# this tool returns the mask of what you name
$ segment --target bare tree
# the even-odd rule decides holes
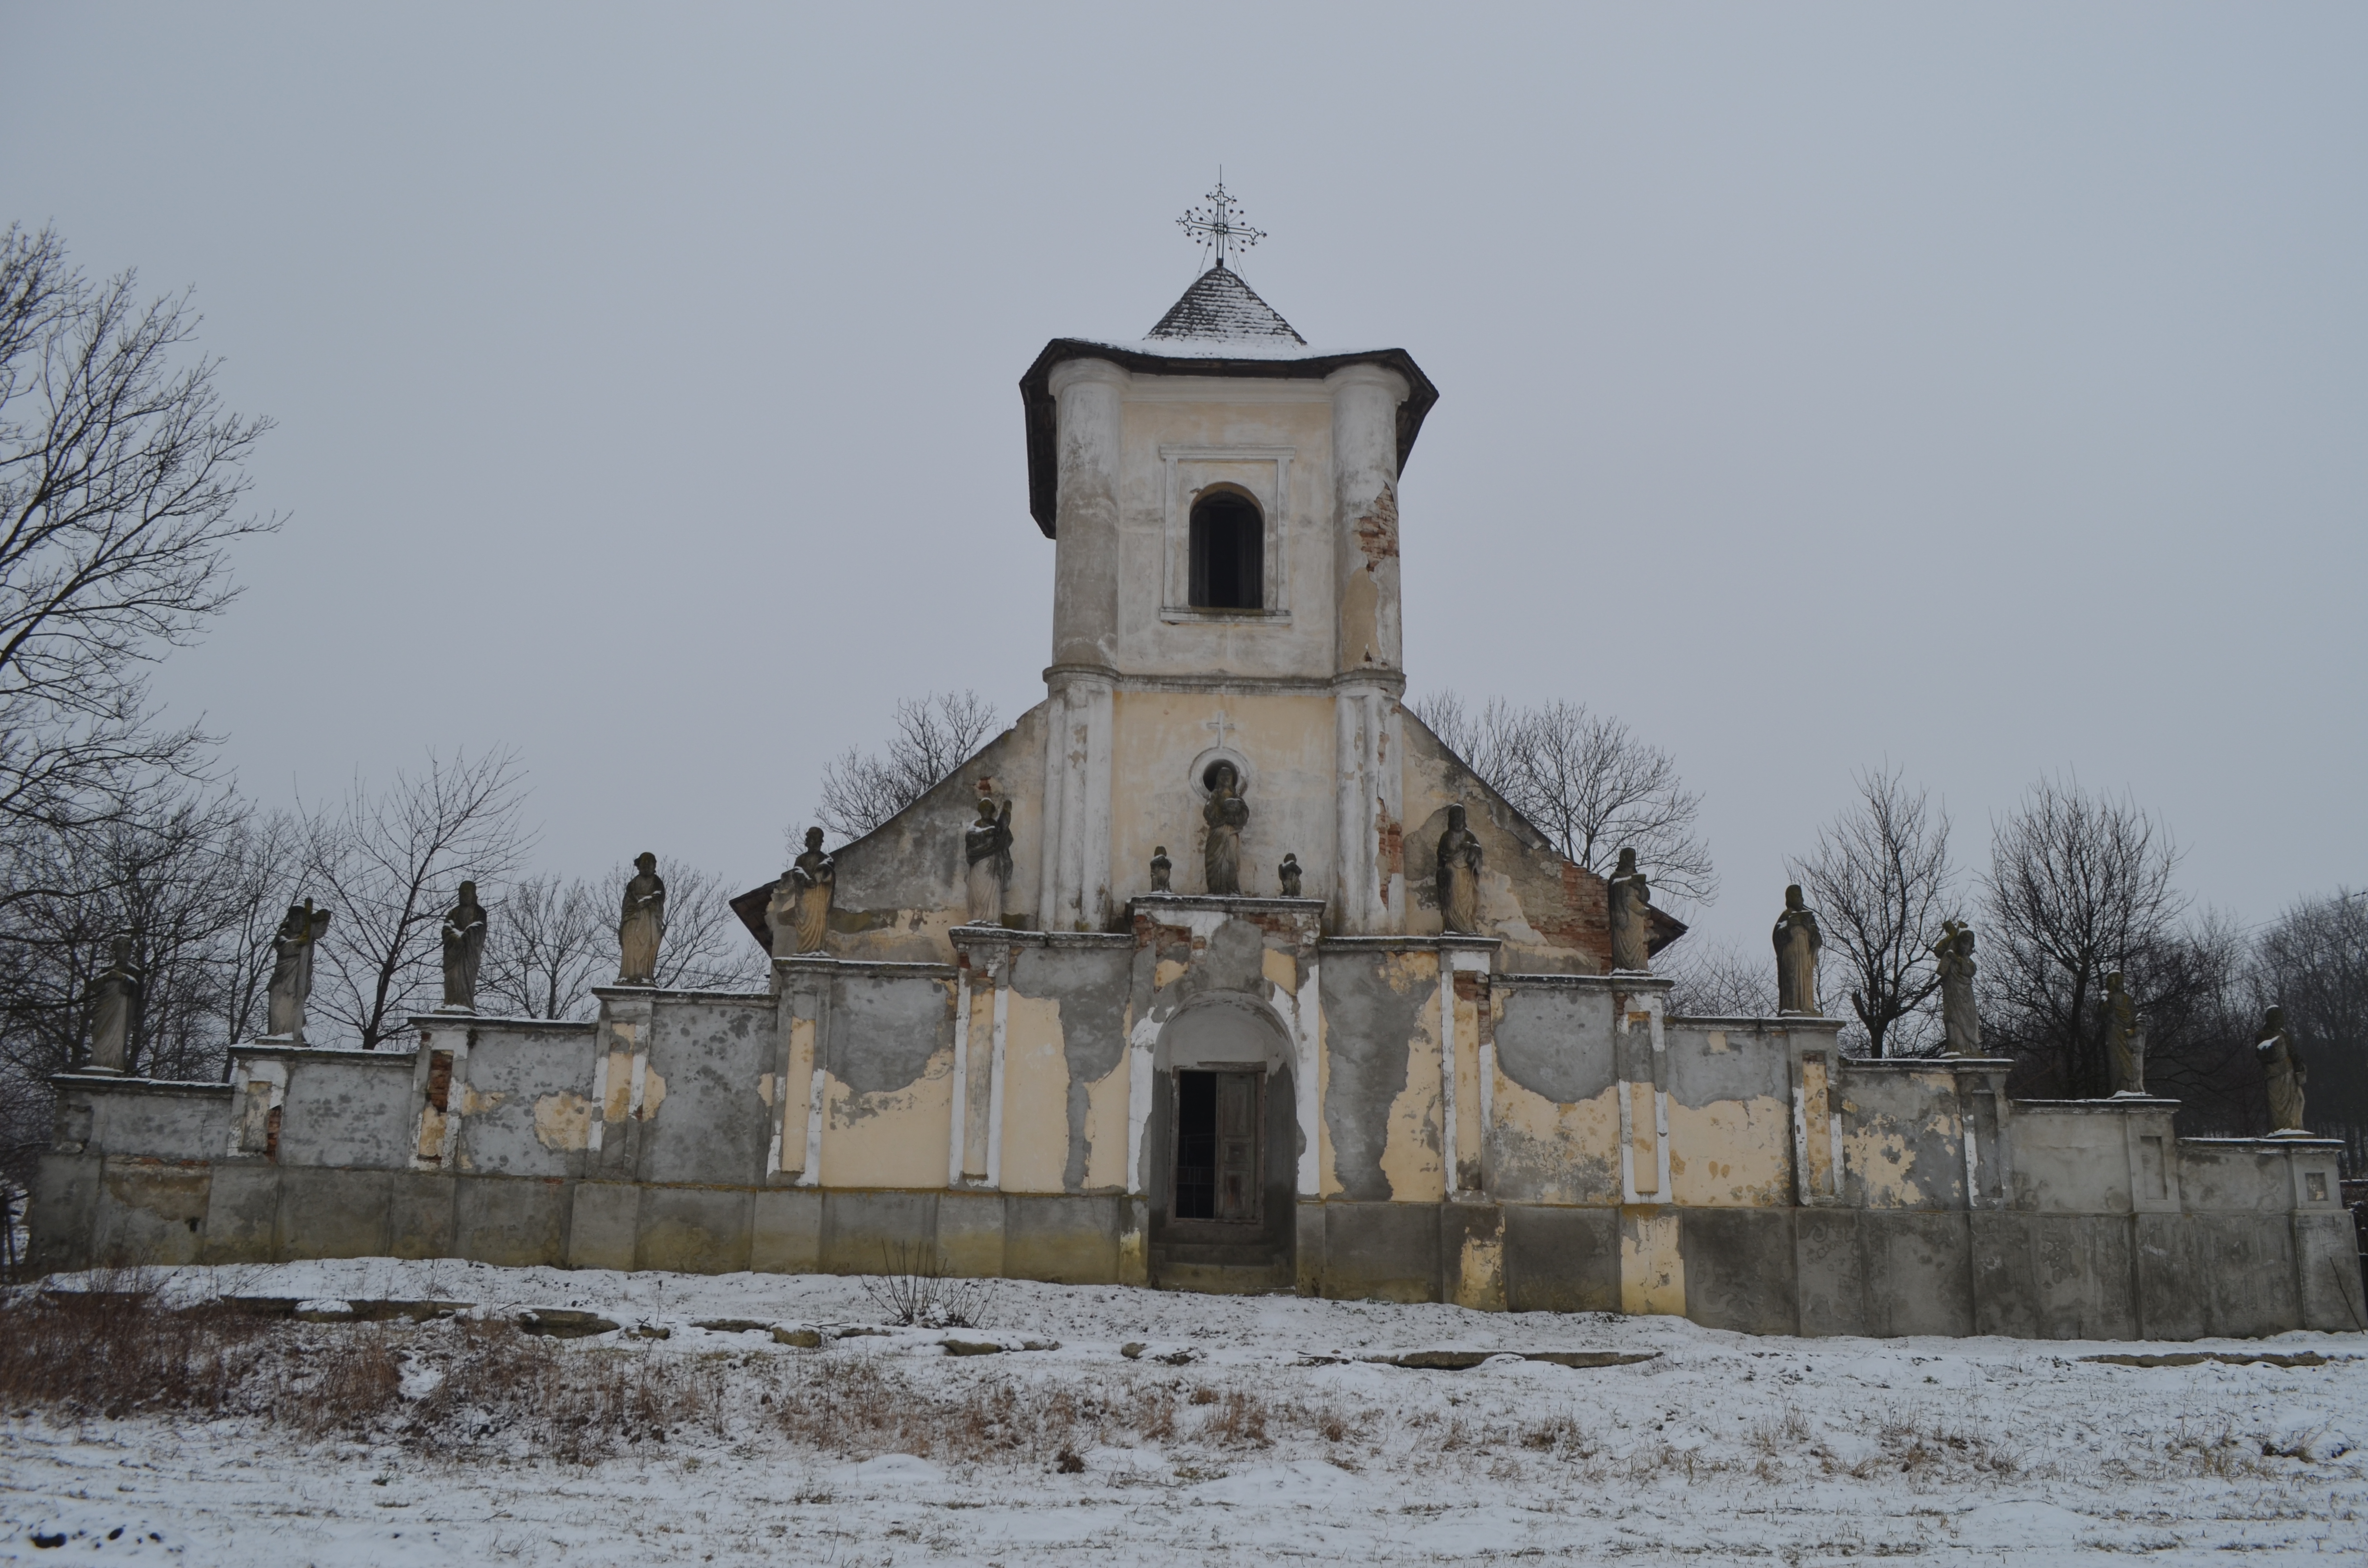
[[[1667,1005],[1672,1015],[1701,1017],[1774,1017],[1778,1003],[1774,967],[1769,959],[1756,952],[1745,953],[1727,944],[1682,944],[1674,957],[1661,971],[1673,983]]]
[[[1939,987],[1930,949],[1944,918],[1953,915],[1953,878],[1948,861],[1949,818],[1920,790],[1909,791],[1897,770],[1873,770],[1857,776],[1858,801],[1821,831],[1808,858],[1787,859],[1788,869],[1820,916],[1827,966],[1841,970],[1852,1010],[1865,1032],[1868,1055],[1915,1055],[1932,1033],[1925,1005]]]
[[[2309,1070],[2307,1111],[2312,1130],[2345,1140],[2350,1175],[2368,1173],[2368,892],[2338,891],[2334,895],[2298,900],[2268,926],[2257,940],[2247,1024],[2257,1021],[2259,1008],[2273,1004],[2285,1006],[2288,1025]],[[2259,1070],[2247,1049],[2247,1083],[2258,1083]]]
[[[514,883],[489,913],[483,986],[491,1002],[518,1017],[559,1019],[589,1016],[589,986],[613,977],[616,942],[613,917],[591,884],[541,874]]]
[[[851,747],[825,767],[814,819],[837,838],[858,839],[885,823],[969,758],[999,727],[995,707],[968,689],[959,693],[933,693],[897,704],[894,733],[884,754],[867,754]],[[802,846],[803,824],[793,824],[789,831],[792,855]]]
[[[523,786],[513,753],[498,751],[472,759],[457,752],[449,761],[431,753],[424,772],[399,775],[384,793],[374,793],[358,778],[338,811],[314,817],[307,869],[334,915],[319,952],[313,1012],[324,1021],[350,1032],[367,1051],[401,1033],[440,970],[440,919],[461,880],[475,879],[488,891],[498,889],[516,870],[529,841],[518,822]]]
[[[2043,780],[2031,786],[2020,809],[1994,827],[1991,869],[1983,881],[1987,923],[1982,934],[1986,1035],[2021,1060],[2024,1090],[2090,1098],[2112,1092],[2098,1009],[2108,972],[2123,970],[2140,1009],[2158,1009],[2187,902],[2170,883],[2179,853],[2169,833],[2132,802],[2087,793],[2076,784]]]
[[[618,927],[622,891],[633,869],[620,865],[595,883],[539,876],[518,882],[490,912],[484,988],[490,998],[523,1016],[552,1018],[587,1018],[594,1009],[590,987],[613,982],[619,963]],[[756,944],[731,909],[723,879],[669,858],[660,858],[659,872],[667,886],[666,920],[655,983],[666,988],[745,990],[763,988],[770,977],[770,956]]]
[[[28,234],[13,224],[0,238],[0,849],[12,857],[0,903],[61,892],[33,871],[102,869],[106,858],[55,857],[35,849],[28,836],[84,831],[122,816],[154,776],[200,770],[206,741],[195,729],[158,726],[148,703],[145,669],[171,647],[188,642],[235,597],[225,548],[241,536],[275,529],[278,521],[244,515],[247,459],[270,423],[222,412],[214,381],[219,361],[185,355],[199,323],[185,294],[141,301],[132,272],[94,285],[72,266],[53,232]]]
[[[1413,705],[1412,710],[1473,768],[1477,775],[1549,838],[1563,856],[1598,875],[1608,873],[1622,847],[1634,847],[1656,891],[1705,904],[1714,900],[1719,883],[1707,846],[1696,831],[1702,797],[1683,787],[1673,756],[1639,738],[1622,722],[1560,699],[1526,710],[1493,699],[1475,714],[1452,693]]]

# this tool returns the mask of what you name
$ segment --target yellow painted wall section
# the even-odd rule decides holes
[[[791,1019],[788,1073],[783,1083],[780,1108],[782,1139],[781,1168],[787,1171],[803,1171],[807,1163],[807,1131],[810,1111],[814,1053],[815,1021],[808,1018]]]
[[[1619,1202],[1621,1196],[1618,1168],[1619,1122],[1615,1086],[1610,1086],[1589,1100],[1568,1105],[1550,1100],[1498,1073],[1494,1079],[1492,1182],[1495,1195],[1508,1201],[1600,1204]]]
[[[825,1070],[825,1129],[820,1153],[822,1184],[836,1187],[942,1188],[946,1186],[952,1056],[950,1048],[933,1054],[922,1077],[894,1091],[860,1095]]]
[[[1477,1181],[1486,1129],[1481,1116],[1479,1015],[1478,1000],[1456,994],[1453,1001],[1456,1102],[1458,1106],[1456,1158],[1460,1174]],[[1447,989],[1454,990],[1452,974],[1443,977]]]
[[[1328,1104],[1329,1053],[1328,1049],[1328,1013],[1319,1010],[1317,1014],[1316,1074],[1317,1078],[1317,1142],[1319,1194],[1327,1198],[1338,1195],[1345,1190],[1337,1174],[1336,1153],[1330,1132],[1328,1117],[1320,1114],[1320,1108]]]
[[[1101,1079],[1087,1085],[1087,1102],[1084,1131],[1087,1145],[1085,1184],[1087,1190],[1118,1190],[1125,1187],[1130,1080],[1130,1052],[1121,1052],[1118,1063]]]
[[[970,1179],[983,1179],[987,1173],[992,1107],[993,1055],[993,1017],[996,991],[995,983],[973,977],[970,993],[970,1012],[966,1039],[966,1082],[964,1096],[964,1130],[963,1175]]]
[[[1263,953],[1262,967],[1265,979],[1289,994],[1296,996],[1298,990],[1298,966],[1292,952],[1269,946]]]
[[[601,1118],[608,1123],[622,1123],[631,1110],[632,1056],[628,1052],[613,1051],[609,1054]]]
[[[1649,1209],[1632,1208],[1623,1210],[1621,1224],[1621,1267],[1622,1312],[1630,1314],[1656,1313],[1683,1316],[1685,1309],[1685,1278],[1679,1245],[1680,1221],[1678,1213]]]
[[[1012,989],[1007,1005],[1004,1089],[1000,1184],[1006,1192],[1061,1193],[1068,1155],[1068,1073],[1058,999],[1030,997]]]
[[[1397,989],[1407,990],[1428,979],[1432,992],[1417,1012],[1414,1038],[1407,1042],[1407,1074],[1405,1086],[1392,1103],[1380,1165],[1395,1201],[1439,1201],[1444,1199],[1443,1119],[1437,954],[1426,952],[1390,955],[1383,967],[1384,978]]]
[[[1834,1190],[1829,1117],[1830,1113],[1828,1069],[1822,1054],[1807,1053],[1802,1059],[1802,1131],[1805,1144],[1805,1166],[1810,1194],[1826,1195]]]
[[[1506,1300],[1503,1278],[1503,1246],[1501,1227],[1467,1233],[1463,1243],[1454,1294],[1455,1304],[1474,1311],[1505,1311]]]
[[[1671,1195],[1679,1204],[1703,1206],[1782,1206],[1792,1202],[1791,1106],[1769,1096],[1718,1102],[1696,1108],[1669,1100]]]

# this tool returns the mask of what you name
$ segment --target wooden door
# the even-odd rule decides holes
[[[1215,1074],[1215,1162],[1216,1171],[1215,1220],[1255,1224],[1260,1220],[1259,1134],[1262,1074],[1245,1072],[1224,1072]]]

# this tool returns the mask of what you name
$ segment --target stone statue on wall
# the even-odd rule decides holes
[[[817,825],[805,831],[804,846],[777,886],[770,919],[776,957],[824,952],[836,882],[836,858],[823,850],[824,830]]]
[[[1172,862],[1164,846],[1156,846],[1150,863],[1151,891],[1156,893],[1171,893]]]
[[[444,918],[441,935],[442,950],[443,1007],[448,1010],[472,1010],[486,932],[486,913],[479,903],[474,881],[461,881],[455,904]]]
[[[267,1034],[301,1044],[317,945],[331,922],[330,911],[316,910],[309,898],[301,904],[292,904],[273,939],[274,969],[268,985]]]
[[[93,1018],[90,1051],[83,1071],[119,1075],[128,1070],[131,1043],[142,1003],[142,976],[131,960],[132,939],[127,935],[113,938],[111,964],[92,982],[91,992]]]
[[[1969,926],[1958,921],[1944,921],[1941,937],[1931,945],[1941,991],[1944,1039],[1942,1054],[1954,1057],[1978,1057],[1981,1052],[1981,1028],[1975,995],[1975,935]]]
[[[1792,883],[1785,891],[1785,906],[1774,926],[1772,936],[1778,971],[1779,1013],[1822,1017],[1817,992],[1817,963],[1823,937],[1815,914],[1805,906],[1802,886]]]
[[[1481,841],[1468,829],[1466,808],[1459,802],[1447,807],[1447,825],[1439,841],[1437,855],[1438,897],[1443,929],[1450,933],[1476,934],[1478,930],[1478,887],[1483,854]]]
[[[1614,971],[1644,971],[1650,968],[1650,926],[1649,882],[1637,868],[1634,847],[1622,847],[1614,871],[1608,881],[1610,930]]]
[[[2266,1095],[2272,1133],[2305,1132],[2305,1091],[2307,1072],[2294,1047],[2282,1006],[2268,1007],[2255,1047],[2264,1070]]]
[[[2133,998],[2126,990],[2123,972],[2115,970],[2106,976],[2106,993],[2100,1005],[2100,1029],[2108,1064],[2112,1092],[2117,1095],[2143,1095],[2145,1045],[2142,1021]]]
[[[1213,896],[1240,894],[1241,834],[1249,818],[1249,811],[1241,795],[1239,775],[1234,764],[1221,760],[1211,768],[1210,798],[1202,811],[1207,830],[1204,856],[1206,892]]]
[[[636,875],[628,881],[622,896],[619,937],[620,950],[620,967],[616,983],[622,985],[655,985],[659,949],[666,925],[665,907],[666,887],[656,869],[657,864],[655,854],[645,852],[635,858]]]
[[[1007,800],[998,813],[994,800],[983,797],[979,801],[976,821],[965,831],[964,848],[967,864],[967,923],[975,926],[996,926],[1002,922],[1005,892],[1012,869],[1010,818],[1013,805]]]
[[[1304,870],[1293,853],[1287,853],[1278,869],[1278,876],[1281,897],[1298,899],[1303,896],[1303,880]]]

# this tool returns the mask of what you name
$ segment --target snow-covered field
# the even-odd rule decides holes
[[[1680,1322],[1002,1283],[988,1331],[913,1329],[836,1338],[882,1318],[854,1280],[823,1277],[634,1275],[359,1260],[160,1275],[168,1300],[220,1293],[328,1301],[449,1300],[493,1315],[525,1307],[586,1309],[620,1323],[620,1333],[531,1345],[582,1375],[635,1379],[684,1410],[595,1459],[562,1459],[501,1414],[435,1391],[467,1372],[468,1323],[276,1324],[268,1342],[302,1381],[357,1336],[379,1336],[401,1369],[400,1399],[370,1429],[308,1438],[286,1413],[76,1419],[52,1407],[0,1414],[0,1561],[326,1564],[969,1563],[1440,1562],[1497,1560],[1813,1563],[1881,1557],[2034,1563],[2135,1551],[2157,1562],[2368,1562],[2368,1335],[2289,1335],[2273,1341],[2144,1346],[1999,1340],[1751,1338]],[[1437,1349],[1650,1353],[1646,1360],[1582,1369],[1505,1356],[1463,1370],[1411,1369],[1360,1358]],[[2329,1357],[2327,1365],[2115,1366],[2087,1356],[2201,1351]],[[814,1331],[819,1349],[778,1342],[768,1326]],[[953,1355],[946,1340],[1008,1345],[1004,1354]]]

